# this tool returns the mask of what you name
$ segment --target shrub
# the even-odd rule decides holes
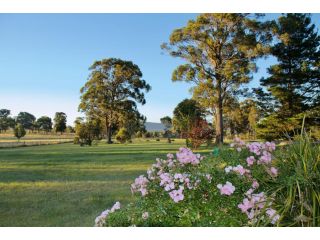
[[[124,143],[129,140],[130,140],[130,137],[126,128],[120,128],[120,129],[117,134],[116,136],[116,140],[121,143],[123,144]]]
[[[136,138],[142,138],[143,137],[143,133],[140,131],[138,131],[135,135]]]
[[[75,144],[80,144],[80,140],[78,136],[75,136],[73,142]]]
[[[205,120],[198,120],[191,130],[189,134],[189,136],[191,139],[191,146],[195,149],[199,148],[203,143],[207,143],[209,141],[213,138],[213,130]]]
[[[76,142],[82,146],[87,145],[91,146],[93,138],[94,138],[94,133],[93,135],[92,129],[90,123],[86,122],[84,122],[76,125],[76,136],[78,139],[75,138],[74,140],[74,144]]]
[[[166,159],[157,159],[155,164],[147,171],[147,175],[140,175],[131,186],[131,190],[135,196],[135,201],[116,211],[106,210],[97,217],[96,222],[100,226],[219,226],[269,225],[278,224],[279,216],[273,206],[274,196],[266,194],[276,179],[278,170],[273,165],[272,153],[276,146],[272,143],[254,143],[247,145],[237,138],[232,149],[226,148],[221,150],[217,158],[210,155],[205,157],[195,153],[187,148],[180,148],[176,155],[168,154]]]
[[[15,127],[14,130],[14,134],[17,139],[18,137],[18,140],[26,135],[26,132],[22,124],[18,123]]]

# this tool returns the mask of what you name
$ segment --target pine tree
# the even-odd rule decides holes
[[[315,25],[311,23],[311,19],[309,14],[285,14],[279,18],[275,26],[274,31],[279,41],[271,48],[271,54],[277,58],[278,63],[268,68],[269,77],[261,80],[261,84],[267,87],[270,92],[280,103],[278,115],[284,118],[287,118],[312,108],[319,104],[320,86],[320,70],[319,66],[320,56],[320,37],[315,29]]]

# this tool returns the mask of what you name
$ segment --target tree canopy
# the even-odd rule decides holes
[[[274,28],[274,32],[277,38],[277,42],[271,48],[271,54],[277,58],[278,63],[268,68],[269,77],[261,79],[261,84],[267,87],[271,94],[279,101],[281,114],[284,117],[291,117],[296,114],[320,104],[319,100],[320,94],[320,70],[319,66],[320,58],[320,37],[315,29],[315,25],[311,23],[311,19],[309,14],[285,14],[279,18]]]
[[[33,130],[36,118],[35,116],[27,112],[20,112],[16,118],[16,123],[20,123],[23,127],[24,128],[29,130]]]
[[[60,132],[61,133],[65,131],[67,126],[66,127],[67,119],[67,115],[63,112],[57,112],[55,113],[54,122],[54,129],[56,132]]]
[[[112,143],[111,139],[112,135],[112,130],[117,123],[119,123],[119,118],[124,115],[129,111],[137,111],[137,103],[145,104],[145,99],[144,92],[148,92],[151,88],[142,77],[142,73],[137,65],[130,61],[127,61],[115,58],[110,58],[97,61],[90,67],[91,72],[89,79],[81,89],[81,102],[79,106],[79,110],[86,113],[87,116],[92,116],[95,118],[101,118],[104,122],[106,127],[108,143]]]
[[[216,142],[219,143],[223,142],[223,111],[224,99],[228,94],[232,94],[235,89],[239,88],[241,84],[249,82],[252,77],[252,73],[256,71],[255,60],[259,57],[264,55],[268,50],[268,43],[272,40],[272,36],[267,29],[271,26],[270,22],[261,22],[257,20],[258,15],[254,16],[247,14],[217,14],[202,14],[198,16],[196,20],[190,20],[185,27],[180,28],[173,31],[168,44],[163,44],[162,48],[167,50],[174,57],[182,58],[188,63],[177,66],[172,75],[172,81],[183,81],[195,83],[194,93],[203,100],[198,102],[205,107],[213,110],[215,116],[216,130]]]
[[[43,117],[38,118],[36,122],[36,124],[35,124],[37,129],[40,130],[48,132],[52,130],[52,121],[50,117],[46,116],[41,116]]]

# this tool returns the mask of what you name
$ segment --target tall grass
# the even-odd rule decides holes
[[[279,181],[275,186],[274,190],[277,195],[279,211],[282,220],[281,222],[283,226],[320,226],[320,148],[319,144],[313,143],[310,138],[310,136],[305,131],[301,131],[301,135],[297,137],[298,139],[287,146],[277,155],[277,165],[281,171],[278,180]]]

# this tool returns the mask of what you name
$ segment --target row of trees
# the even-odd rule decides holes
[[[47,116],[43,116],[37,119],[35,116],[27,112],[20,112],[17,116],[13,117],[11,115],[11,111],[7,109],[0,109],[0,133],[6,131],[10,128],[14,129],[18,124],[22,125],[18,128],[20,129],[22,128],[26,130],[33,131],[31,132],[38,131],[49,132],[53,130],[61,133],[66,131],[67,127],[66,122],[67,124],[67,117],[65,113],[61,112],[56,112],[53,121],[53,123],[51,118]]]
[[[171,56],[183,59],[187,63],[177,67],[174,71],[172,77],[172,81],[182,81],[195,83],[192,89],[194,99],[201,108],[205,109],[206,115],[212,115],[215,128],[216,143],[222,143],[227,129],[232,134],[245,132],[269,139],[282,137],[283,133],[292,134],[302,122],[303,116],[307,116],[306,121],[309,126],[319,126],[320,84],[320,38],[311,19],[309,14],[284,14],[276,21],[261,21],[262,14],[202,14],[195,20],[190,20],[187,26],[174,30],[170,37],[169,43],[162,44],[162,48],[168,52]],[[278,62],[268,68],[269,77],[259,80],[265,88],[249,89],[243,88],[244,84],[249,83],[257,69],[256,64],[256,59],[270,55],[275,56]],[[191,118],[182,119],[186,126]]]
[[[189,82],[193,83],[192,90],[193,94],[192,99],[187,99],[181,102],[174,111],[172,120],[168,115],[160,120],[166,127],[165,132],[170,142],[171,126],[175,132],[188,139],[192,137],[197,142],[202,142],[197,138],[200,134],[202,139],[215,137],[217,144],[223,143],[225,133],[232,135],[243,133],[248,133],[251,137],[276,138],[282,137],[284,132],[292,134],[301,123],[303,116],[306,116],[306,126],[316,126],[319,122],[320,86],[320,38],[311,19],[309,14],[285,14],[274,21],[263,21],[263,14],[201,14],[194,20],[190,20],[185,27],[174,30],[171,35],[168,43],[164,43],[161,47],[173,57],[184,59],[185,63],[179,66],[173,71],[172,80]],[[91,122],[99,122],[101,129],[107,137],[107,142],[112,143],[111,137],[116,133],[116,138],[121,142],[128,140],[135,132],[143,130],[145,119],[137,110],[137,103],[145,104],[144,92],[148,92],[151,88],[142,77],[139,67],[130,61],[113,58],[97,61],[90,67],[91,73],[87,82],[81,90],[81,102],[78,109],[86,114],[86,119],[81,122],[78,129],[86,129],[86,132],[92,132],[94,128]],[[276,57],[278,63],[269,67],[268,72],[269,76],[260,80],[261,88],[249,89],[245,87],[252,79],[257,69],[256,63],[258,59],[270,55]],[[212,125],[207,122],[212,117]]]

